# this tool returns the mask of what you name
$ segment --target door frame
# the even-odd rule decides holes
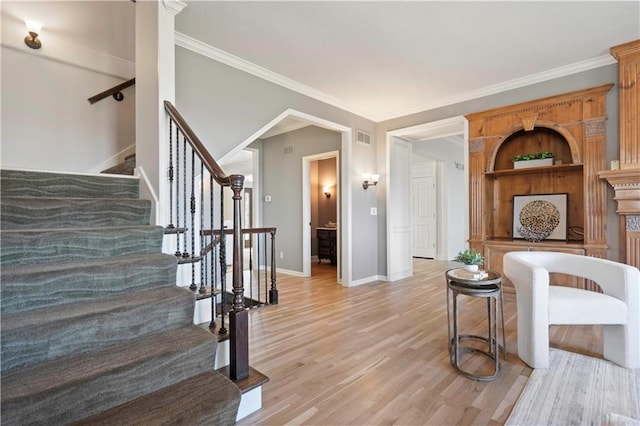
[[[303,204],[302,215],[302,224],[303,228],[302,232],[303,238],[303,277],[311,277],[311,195],[310,168],[311,162],[321,160],[336,158],[336,218],[341,210],[342,189],[340,183],[340,151],[336,150],[302,157],[302,200]],[[337,257],[337,271],[339,271],[341,266],[341,234],[339,227],[336,233]]]
[[[390,156],[395,137],[410,143],[409,139],[402,139],[417,133],[426,135],[423,140],[438,138],[455,135],[463,134],[464,154],[464,163],[465,195],[465,211],[469,212],[469,138],[468,121],[463,115],[443,119],[386,132],[386,148],[387,169],[390,181],[394,171],[391,166]],[[398,266],[389,250],[391,239],[390,231],[398,221],[390,207],[389,186],[387,188],[386,206],[387,214],[387,280],[392,281],[405,277],[399,274]],[[449,224],[446,220],[446,215],[442,215],[439,226],[443,228],[442,234],[446,235]],[[469,235],[469,213],[464,218],[464,233],[468,241]],[[442,211],[445,198],[441,191],[442,196],[438,200],[438,208]],[[437,179],[444,185],[444,173],[438,173],[438,178],[442,175],[443,179]],[[407,250],[411,254],[411,239],[409,239]],[[411,270],[409,276],[413,275]]]
[[[338,170],[340,171],[341,203],[338,235],[340,239],[339,249],[341,262],[338,271],[337,281],[346,288],[352,285],[352,262],[353,258],[352,249],[352,196],[352,175],[350,171],[352,155],[353,128],[292,109],[287,109],[255,132],[221,158],[222,162],[258,139],[266,132],[288,117],[293,117],[297,119],[322,128],[335,131],[341,134],[341,160]],[[259,220],[263,220],[262,213]]]

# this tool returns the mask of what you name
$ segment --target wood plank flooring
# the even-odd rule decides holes
[[[422,259],[414,259],[414,277],[392,283],[380,282],[347,289],[336,283],[335,268],[328,265],[314,265],[311,279],[278,275],[279,305],[251,311],[249,328],[250,340],[250,365],[271,378],[263,388],[263,409],[238,422],[242,425],[357,425],[464,424],[495,425],[504,423],[532,371],[516,356],[516,309],[514,300],[505,300],[505,312],[508,359],[502,361],[502,374],[496,381],[482,383],[460,376],[449,364],[447,348],[447,320],[444,272],[456,264]],[[601,327],[551,327],[552,346],[601,357],[602,348]],[[485,334],[486,305],[483,300],[460,297],[460,325],[465,334]],[[484,357],[466,355],[463,367],[480,371],[490,367]]]

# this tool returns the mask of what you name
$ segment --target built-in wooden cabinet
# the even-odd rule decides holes
[[[507,251],[526,250],[542,250],[568,252],[605,258],[606,246],[606,186],[598,177],[597,173],[606,168],[606,95],[613,85],[609,84],[585,90],[467,115],[469,121],[470,183],[470,247],[484,253],[488,268],[502,273],[502,257]],[[547,240],[537,243],[513,238],[513,199],[514,195],[558,194],[567,193],[567,241]],[[514,170],[512,159],[517,155],[544,151],[553,151],[555,164],[548,166]],[[573,280],[561,280],[564,285],[583,285]]]
[[[502,242],[489,242],[485,247],[485,269],[499,271],[503,271],[503,258],[506,253],[513,251],[551,251],[574,254],[585,255],[585,250],[581,244],[572,244],[560,245],[556,243],[549,244],[545,242],[536,243],[517,241],[504,241]],[[559,285],[565,285],[575,287],[582,287],[585,281],[576,277],[562,274],[553,274],[553,283]],[[506,292],[514,292],[513,284],[508,278],[503,277],[503,284]]]

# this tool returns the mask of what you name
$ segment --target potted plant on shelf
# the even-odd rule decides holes
[[[477,271],[480,264],[484,264],[484,258],[480,253],[475,250],[470,250],[466,249],[459,252],[454,260],[464,264],[464,269],[471,271]]]
[[[548,166],[553,165],[553,152],[540,152],[520,155],[516,155],[513,159],[514,169],[533,167]]]

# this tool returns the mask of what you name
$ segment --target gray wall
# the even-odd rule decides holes
[[[302,253],[303,249],[302,226],[302,158],[311,155],[340,150],[341,142],[341,137],[339,133],[314,126],[309,126],[302,129],[268,138],[262,140],[262,153],[263,165],[262,170],[263,194],[271,196],[271,203],[263,203],[264,226],[277,226],[277,267],[302,273],[303,266]],[[289,154],[284,153],[284,147],[293,147],[293,152]],[[278,256],[281,251],[285,255],[282,259]]]
[[[288,109],[292,109],[357,130],[362,130],[372,134],[375,141],[375,124],[371,121],[243,72],[180,47],[176,47],[176,106],[215,158],[220,158],[242,143]],[[353,280],[365,279],[377,275],[378,266],[376,261],[378,252],[377,229],[380,216],[370,216],[370,207],[379,207],[374,190],[363,191],[360,175],[364,172],[376,172],[376,147],[353,142],[350,148],[352,152],[349,168],[352,195],[350,200],[342,199],[352,204],[352,216],[351,231],[353,236],[351,276]],[[348,193],[343,187],[342,194]]]
[[[386,132],[407,127],[494,108],[584,89],[610,83],[616,83],[607,96],[607,111],[608,115],[607,130],[607,162],[619,158],[619,139],[618,66],[616,64],[604,67],[493,95],[378,123],[376,127],[378,169],[386,171]],[[613,190],[608,188],[607,243],[609,247],[607,257],[613,260],[619,260],[619,226],[618,217],[615,211],[615,203],[613,199]],[[378,244],[378,273],[386,276],[386,213],[384,191],[380,191],[378,196],[379,200]],[[386,186],[386,182],[382,180],[381,184]]]

